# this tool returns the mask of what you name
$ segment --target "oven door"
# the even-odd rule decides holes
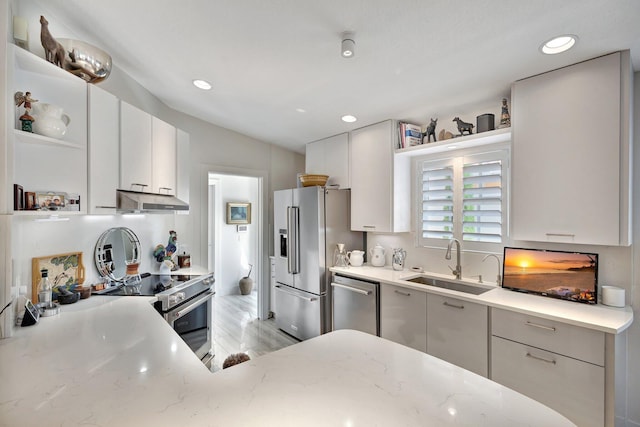
[[[216,293],[210,290],[182,304],[163,314],[165,319],[198,357],[202,360],[205,365],[210,366],[213,355],[211,354],[212,348],[212,298]]]

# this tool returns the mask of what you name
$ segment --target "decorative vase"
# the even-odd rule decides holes
[[[242,295],[247,295],[251,293],[253,286],[253,280],[249,277],[245,276],[239,280],[239,286],[241,294]]]
[[[33,129],[34,133],[45,136],[58,139],[62,139],[66,132],[70,121],[69,116],[63,113],[63,109],[60,107],[52,104],[42,103],[37,103],[33,105],[32,115],[36,118],[33,122]]]

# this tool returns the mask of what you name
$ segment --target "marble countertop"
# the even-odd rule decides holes
[[[535,426],[568,426],[573,424],[551,409],[487,379],[428,355],[374,336],[354,331],[337,331],[283,349],[216,373],[210,373],[151,305],[152,297],[117,297],[95,296],[69,307],[65,306],[60,315],[41,319],[38,325],[17,329],[14,337],[0,340],[0,426],[79,425],[128,427],[145,425],[164,426],[328,426],[448,425]]]
[[[606,306],[601,304],[591,305],[520,293],[504,289],[495,285],[480,285],[475,282],[467,282],[492,289],[480,295],[476,295],[410,282],[405,279],[417,276],[422,273],[407,269],[400,271],[394,270],[390,267],[376,267],[365,265],[360,267],[333,267],[329,269],[333,272],[340,273],[354,277],[372,280],[440,295],[452,297],[467,301],[481,303],[489,306],[518,312],[613,334],[618,334],[630,326],[633,321],[633,312],[631,307],[618,308]],[[425,272],[429,276],[453,280],[451,276]]]

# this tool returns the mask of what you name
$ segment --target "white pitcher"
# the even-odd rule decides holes
[[[61,107],[51,104],[38,102],[32,105],[32,111],[31,115],[34,117],[33,128],[34,133],[45,136],[58,139],[62,139],[66,132],[71,118],[66,114],[63,113],[63,109]]]
[[[355,250],[347,252],[347,256],[349,260],[350,265],[355,266],[362,266],[364,262],[364,256],[365,252],[360,250]]]
[[[369,250],[370,257],[370,261],[373,266],[381,267],[385,265],[385,256],[386,252],[384,248],[379,244],[375,244],[377,245]]]

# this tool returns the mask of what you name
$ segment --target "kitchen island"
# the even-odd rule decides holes
[[[96,297],[75,304],[74,310],[63,310],[60,315],[41,319],[38,325],[17,329],[14,337],[0,341],[0,426],[68,425],[117,426],[245,426],[410,425],[568,426],[573,424],[551,409],[503,386],[431,356],[371,335],[353,331],[339,331],[306,341],[214,374],[206,368],[151,306],[152,297]]]

